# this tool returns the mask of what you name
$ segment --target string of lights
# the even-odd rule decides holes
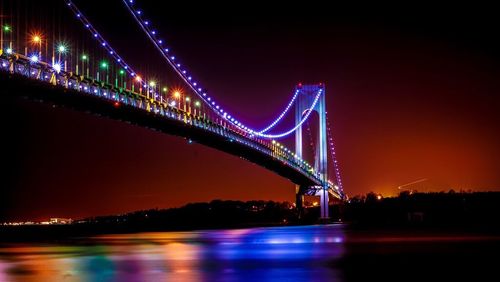
[[[341,194],[343,194],[343,184],[341,178],[339,166],[336,156],[335,148],[329,122],[327,113],[326,111],[327,127],[327,137],[329,142],[331,155],[332,157],[333,165],[335,173],[335,176],[337,180],[338,189]]]
[[[133,17],[154,45],[160,52],[163,57],[174,70],[189,87],[197,95],[218,115],[250,133],[255,132],[237,120],[216,103],[214,99],[207,94],[207,93],[192,76],[178,61],[167,46],[164,40],[160,38],[158,32],[150,27],[152,26],[151,21],[143,19],[143,12],[135,7],[134,6],[134,0],[122,0]]]
[[[305,115],[300,122],[296,124],[293,128],[285,132],[277,134],[272,134],[254,133],[261,137],[272,139],[282,138],[292,133],[298,128],[305,122],[306,122],[313,111],[312,111],[323,93],[323,89],[319,89],[321,90],[318,90],[317,94],[311,106]]]
[[[90,22],[85,16],[71,0],[65,0],[66,4],[75,15],[76,17],[85,27],[99,43],[109,54],[115,61],[119,65],[128,73],[129,73],[131,77],[135,78],[137,82],[142,82],[144,87],[147,88],[148,84],[142,81],[140,77],[133,69],[115,50],[103,37],[93,26]]]
[[[257,133],[264,133],[268,131],[280,122],[282,118],[283,118],[294,103],[299,93],[299,90],[297,89],[294,94],[294,95],[289,103],[283,112],[268,126],[262,130]]]
[[[268,139],[281,138],[286,136],[293,132],[298,126],[295,127],[291,130],[278,134],[264,134],[276,125],[286,114],[298,95],[298,91],[296,91],[291,101],[279,117],[263,130],[256,130],[248,127],[239,121],[232,115],[226,111],[211,97],[208,94],[186,69],[173,54],[159,34],[152,26],[151,20],[145,20],[143,11],[137,8],[134,0],[123,0],[123,2],[131,14],[153,44],[167,62],[191,89],[197,95],[218,115],[254,136]],[[301,125],[308,116],[300,123]]]
[[[250,128],[243,124],[221,108],[192,78],[185,69],[182,69],[180,63],[174,63],[175,56],[169,56],[169,48],[163,47],[163,39],[156,40],[157,36],[157,32],[149,28],[150,22],[146,20],[142,20],[142,11],[133,8],[134,0],[123,0],[127,7],[141,27],[164,57],[173,68],[194,92],[207,103],[212,110],[225,119],[254,136],[267,139],[275,139],[285,137],[292,133],[308,119],[310,113],[305,115],[299,124],[287,131],[277,134],[264,134],[279,123],[291,107],[298,95],[299,91],[295,91],[294,95],[284,111],[280,114],[276,120],[263,130],[259,131]],[[147,88],[149,85],[141,79],[139,75],[126,62],[93,26],[85,16],[71,0],[65,0],[66,4],[75,15],[86,28],[115,61],[120,66],[139,82],[143,82],[143,87]],[[322,91],[319,91],[317,96],[313,103],[312,107],[313,109]]]

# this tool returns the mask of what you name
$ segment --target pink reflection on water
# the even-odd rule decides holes
[[[341,246],[342,230],[337,227],[328,229],[324,227],[291,227],[183,232],[172,232],[108,235],[99,236],[78,241],[73,245],[17,245],[0,248],[0,281],[20,280],[25,281],[159,281],[246,280],[260,277],[265,280],[278,276],[286,277],[290,280],[302,280],[309,275],[311,264],[303,265],[304,261],[314,261],[320,259],[334,259],[340,257],[343,251]],[[321,271],[325,275],[334,275],[331,269]]]

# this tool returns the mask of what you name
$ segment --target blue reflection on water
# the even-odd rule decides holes
[[[63,280],[70,281],[244,281],[309,281],[340,280],[340,272],[331,266],[331,262],[339,259],[343,254],[344,233],[342,225],[262,228],[184,232],[147,233],[101,236],[85,240],[85,245],[77,244],[73,246],[27,246],[1,249],[0,266],[0,277],[21,278],[43,281]],[[30,269],[23,272],[18,269]]]

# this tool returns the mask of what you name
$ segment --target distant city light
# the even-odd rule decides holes
[[[102,61],[104,62],[101,62],[101,68],[106,69],[108,67],[108,63],[106,61]]]
[[[138,82],[141,82],[142,80],[143,79],[139,76],[136,76],[135,80]]]
[[[12,54],[13,52],[12,48],[7,48],[6,51],[7,54]]]
[[[156,82],[155,81],[151,81],[150,83],[149,81],[149,86],[151,87],[155,87],[156,86]]]
[[[168,88],[167,87],[163,87],[162,91],[165,92],[169,91],[168,90]]]
[[[173,95],[174,95],[175,98],[179,98],[181,95],[180,91],[174,91]]]
[[[124,75],[125,74],[125,70],[121,69],[120,69],[119,73],[120,75]]]
[[[3,30],[6,32],[10,32],[11,31],[11,27],[7,25],[4,25]]]
[[[82,61],[83,60],[87,60],[88,58],[88,56],[84,54],[81,56]]]
[[[39,59],[37,55],[32,55],[30,58],[31,62],[35,63],[39,61]]]

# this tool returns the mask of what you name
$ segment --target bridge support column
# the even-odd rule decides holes
[[[298,218],[301,219],[303,214],[303,206],[304,196],[303,191],[304,191],[300,185],[296,185],[296,207],[298,215]]]
[[[295,109],[295,125],[299,125],[305,115],[309,113],[309,111],[315,111],[318,115],[318,129],[315,147],[316,151],[314,154],[314,171],[319,179],[321,187],[320,191],[316,191],[316,195],[320,197],[320,206],[321,210],[320,217],[321,222],[328,222],[329,218],[329,197],[328,189],[329,187],[327,174],[328,170],[327,132],[326,115],[325,90],[324,84],[315,85],[303,85],[299,84],[296,88],[299,94],[297,98]],[[299,158],[303,158],[302,141],[302,129],[300,125],[295,132],[295,153]],[[310,108],[314,103],[316,101],[315,107]]]
[[[321,209],[320,218],[321,216],[320,221],[323,223],[327,223],[329,219],[329,200],[328,187],[324,187],[326,188],[321,189],[320,194],[320,207]]]

